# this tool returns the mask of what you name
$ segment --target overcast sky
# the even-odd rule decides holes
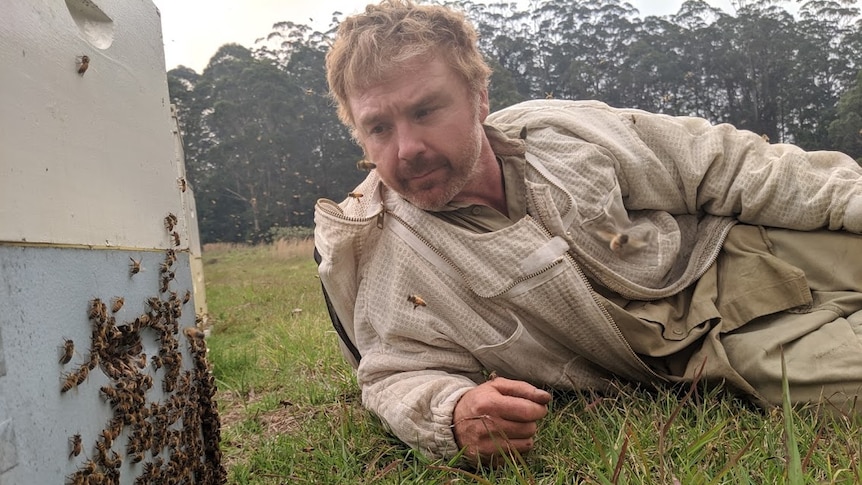
[[[333,12],[341,12],[344,16],[362,11],[370,0],[153,0],[161,15],[167,70],[172,69],[178,65],[185,65],[200,73],[221,45],[232,42],[251,47],[256,39],[268,35],[274,22],[289,21],[322,30],[329,26]],[[632,5],[639,10],[642,16],[671,14],[677,12],[683,0],[628,0]],[[707,0],[708,3],[729,12],[733,11],[729,0]],[[495,0],[481,0],[490,4]]]

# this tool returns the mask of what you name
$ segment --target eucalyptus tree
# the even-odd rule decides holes
[[[199,99],[206,100],[207,108],[203,111],[202,126],[210,138],[210,145],[205,152],[206,166],[211,175],[207,180],[212,184],[209,191],[210,199],[197,204],[206,207],[200,221],[206,226],[211,224],[219,240],[257,240],[276,222],[283,217],[285,201],[283,190],[288,178],[291,140],[289,127],[296,123],[299,89],[289,83],[282,71],[269,62],[256,58],[248,48],[234,44],[228,44],[219,49],[206,68],[196,89]]]
[[[533,74],[537,49],[534,41],[535,33],[530,27],[528,10],[518,10],[516,3],[475,3],[468,1],[446,4],[464,12],[475,25],[479,36],[479,47],[492,69],[489,92],[489,100],[493,111],[533,97],[533,86],[537,85]]]
[[[283,189],[285,202],[284,218],[276,225],[291,225],[312,226],[313,206],[318,197],[326,197],[339,200],[345,197],[348,190],[357,184],[364,175],[356,169],[356,163],[361,157],[361,151],[354,142],[349,132],[338,119],[333,103],[329,96],[324,65],[333,30],[324,33],[313,31],[310,27],[290,22],[280,22],[273,25],[272,31],[255,51],[257,57],[271,62],[281,71],[295,91],[292,100],[295,113],[284,141],[289,148],[287,155],[290,159],[288,179]],[[336,19],[337,11],[333,16],[333,24]]]
[[[843,94],[838,103],[836,119],[831,122],[828,129],[829,137],[833,147],[850,155],[862,165],[862,70],[859,70],[854,85]]]

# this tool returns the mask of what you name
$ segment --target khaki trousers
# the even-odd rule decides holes
[[[823,231],[803,232],[769,228],[762,232],[770,251],[778,258],[802,270],[811,292],[812,303],[807,306],[762,316],[718,337],[729,364],[764,400],[774,404],[782,403],[782,353],[785,362],[791,400],[797,403],[822,401],[840,408],[862,410],[862,236],[841,232]]]

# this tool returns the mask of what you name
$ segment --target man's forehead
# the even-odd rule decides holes
[[[429,102],[446,94],[454,89],[450,81],[459,79],[447,64],[438,60],[434,60],[430,63],[426,62],[413,64],[394,69],[392,73],[375,82],[368,82],[362,87],[358,87],[348,92],[348,99],[356,123],[364,123],[369,118],[378,116],[380,110],[397,105],[402,108],[407,108]]]

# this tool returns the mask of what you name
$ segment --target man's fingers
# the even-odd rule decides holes
[[[490,465],[495,466],[502,463],[501,457],[514,452],[521,453],[526,453],[533,449],[535,441],[531,438],[521,439],[513,439],[495,438],[495,439],[484,441],[481,445],[471,448],[468,452],[468,459],[477,463],[479,455]]]
[[[529,400],[542,405],[548,404],[551,399],[550,393],[540,389],[524,381],[512,380],[500,377],[498,377],[485,383],[495,388],[499,393],[507,396],[516,397]]]
[[[524,423],[537,421],[547,414],[547,403],[550,399],[550,395],[545,391],[538,389],[526,382],[511,380],[503,378],[497,378],[480,385],[463,396],[456,407],[455,420],[467,417],[486,416],[492,416],[505,420]]]
[[[484,415],[464,419],[468,423],[462,423],[464,428],[469,429],[474,435],[483,437],[492,436],[496,436],[511,439],[525,439],[533,437],[536,433],[539,425],[534,421],[525,422],[509,420],[502,417],[493,417]]]

